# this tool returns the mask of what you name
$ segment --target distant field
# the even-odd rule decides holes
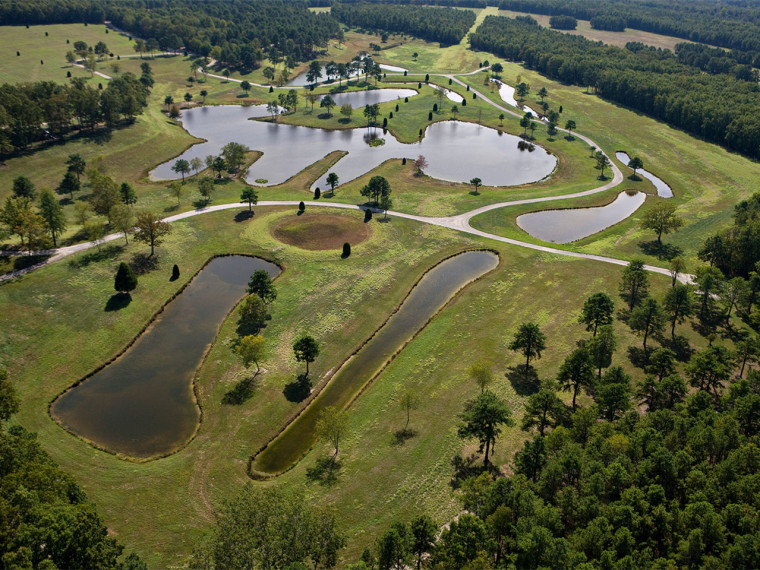
[[[107,28],[103,25],[63,24],[65,25],[23,26],[0,26],[0,83],[9,83],[43,81],[67,81],[67,71],[71,71],[73,77],[90,78],[90,72],[68,64],[65,59],[66,52],[73,49],[74,42],[81,40],[92,46],[101,41],[105,42],[113,55],[135,55],[131,42],[127,37],[113,31],[106,32]],[[108,74],[106,61],[98,64],[98,70]],[[16,55],[17,50],[21,55]]]

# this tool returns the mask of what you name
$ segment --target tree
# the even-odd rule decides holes
[[[595,156],[597,163],[596,168],[600,170],[600,174],[599,178],[604,180],[604,173],[607,168],[610,167],[610,162],[607,156],[601,151],[597,151]]]
[[[198,182],[198,188],[201,195],[204,199],[206,204],[210,203],[215,188],[213,179],[209,177],[201,177]]]
[[[80,183],[75,173],[67,171],[57,189],[59,193],[65,194],[69,194],[71,200],[73,201],[75,192],[80,190]]]
[[[272,101],[268,103],[266,107],[267,111],[271,116],[271,120],[274,121],[276,120],[276,117],[279,110],[278,102],[274,100],[272,100]]]
[[[175,104],[174,103],[173,97],[170,95],[166,95],[164,101],[164,105],[168,106],[167,107],[167,111],[170,109],[171,105]]]
[[[702,321],[707,317],[709,309],[710,311],[714,301],[712,297],[721,291],[723,284],[723,275],[716,267],[699,267],[696,272],[696,280],[699,292],[701,296],[701,304],[699,316]]]
[[[676,372],[676,355],[671,349],[661,348],[656,350],[650,355],[648,364],[645,367],[645,371],[649,374],[655,375],[660,382],[664,377],[672,375]]]
[[[317,61],[312,61],[309,65],[306,76],[308,83],[315,85],[322,76],[322,68],[321,64]]]
[[[123,182],[120,187],[121,201],[126,205],[134,205],[137,201],[137,196],[135,190],[129,183]]]
[[[256,374],[260,372],[259,362],[263,359],[265,348],[265,339],[259,335],[245,335],[240,341],[236,349],[236,353],[241,359],[245,368],[249,368],[253,362],[256,366]]]
[[[331,108],[335,106],[335,102],[330,95],[326,95],[321,99],[320,106],[327,109],[328,118],[331,115]]]
[[[627,166],[633,170],[633,178],[636,179],[637,177],[637,170],[643,168],[643,162],[641,158],[637,157],[632,157],[628,163]]]
[[[471,179],[470,182],[475,188],[474,194],[478,194],[478,189],[479,187],[482,183],[481,179],[476,177]]]
[[[378,553],[378,570],[402,570],[408,561],[410,553],[410,539],[408,527],[403,523],[394,523],[391,527],[376,540],[376,549]]]
[[[593,331],[592,336],[596,336],[598,327],[611,324],[613,320],[614,303],[606,293],[600,292],[594,294],[585,301],[581,314],[579,318],[579,322],[586,325],[586,331]]]
[[[416,175],[423,175],[424,171],[428,166],[428,161],[423,155],[419,155],[417,159],[413,162],[416,169]]]
[[[643,346],[645,353],[647,350],[646,342],[649,336],[661,334],[664,328],[666,317],[664,312],[659,304],[655,299],[647,298],[638,306],[632,310],[628,323],[632,331],[643,334]]]
[[[243,80],[240,85],[241,89],[245,92],[246,97],[251,88],[251,84],[247,80]]]
[[[306,363],[306,371],[305,376],[308,377],[309,373],[309,363],[314,361],[319,354],[320,351],[319,346],[314,338],[308,335],[303,335],[293,345],[294,354],[297,361]]]
[[[27,198],[32,201],[35,200],[37,195],[34,184],[25,176],[18,176],[13,181],[13,195],[18,198],[20,197]]]
[[[735,356],[725,346],[713,345],[695,353],[685,367],[685,371],[691,385],[700,390],[712,391],[716,402],[719,397],[719,390],[723,388],[723,383],[730,378]]]
[[[538,92],[537,94],[541,99],[542,104],[544,102],[544,98],[548,96],[548,90],[545,88],[547,87],[542,87]]]
[[[408,389],[401,394],[400,401],[400,406],[403,411],[405,411],[407,417],[405,426],[401,432],[405,434],[408,433],[408,427],[410,420],[410,414],[411,410],[416,409],[419,405],[419,398],[414,390]]]
[[[394,206],[390,195],[390,191],[382,194],[379,202],[379,206],[384,212],[384,219],[387,219],[387,211]]]
[[[93,210],[96,214],[108,217],[110,224],[110,211],[113,206],[121,202],[121,194],[118,186],[114,180],[108,176],[92,171],[88,175],[91,181],[92,194],[90,195],[89,200]]]
[[[571,136],[573,131],[577,128],[577,123],[573,120],[567,120],[565,126],[565,128],[569,133]],[[600,152],[602,151],[597,151],[597,156]]]
[[[740,365],[740,371],[739,376],[743,378],[745,368],[747,363],[757,363],[760,358],[760,340],[757,335],[750,335],[735,344],[735,349],[736,347],[737,365]]]
[[[72,154],[68,156],[66,163],[68,166],[68,171],[73,172],[76,176],[78,181],[80,180],[80,176],[85,172],[86,163],[82,157],[78,154]]]
[[[183,186],[177,181],[174,181],[169,184],[169,191],[171,196],[177,199],[177,207],[179,207],[181,202],[181,198],[184,192]]]
[[[302,214],[305,210],[305,205],[304,201],[300,201],[298,207],[299,213]]]
[[[500,115],[499,113],[500,126],[503,126],[503,121],[505,117],[505,116],[502,112]]]
[[[248,203],[249,207],[249,211],[252,212],[252,205],[256,205],[258,201],[258,195],[255,189],[249,187],[245,187],[242,191],[240,199],[242,203]]]
[[[244,336],[255,334],[261,329],[267,316],[267,311],[266,304],[256,293],[248,296],[240,303],[240,316],[238,320],[238,333]]]
[[[648,295],[648,276],[644,266],[643,260],[637,259],[633,259],[625,268],[622,273],[620,289],[622,296],[627,299],[630,311]]]
[[[353,113],[353,108],[351,104],[350,103],[346,103],[340,106],[340,113],[345,117],[347,121],[351,121],[352,111]]]
[[[596,390],[595,401],[599,407],[599,411],[600,415],[609,421],[614,421],[621,413],[631,409],[631,404],[630,400],[631,394],[631,377],[623,371],[621,367],[617,366],[609,369],[605,374]]]
[[[730,326],[730,319],[733,307],[738,304],[740,299],[746,297],[749,287],[746,280],[742,277],[734,277],[734,278],[726,281],[722,290],[721,300],[726,307],[726,322],[727,326]]]
[[[227,167],[225,159],[221,156],[214,157],[210,156],[206,160],[206,165],[214,171],[217,172],[217,178],[221,178],[223,172]],[[209,158],[211,159],[209,162]]]
[[[376,123],[376,121],[379,114],[379,105],[375,104],[369,105],[369,104],[364,106],[363,115],[367,118],[368,122],[368,126],[372,125],[373,127]]]
[[[468,370],[468,374],[480,388],[482,394],[488,386],[493,380],[491,369],[489,365],[483,362],[477,362],[472,364]]]
[[[522,352],[526,359],[525,369],[530,369],[530,360],[533,358],[541,358],[541,353],[545,348],[546,337],[540,330],[537,324],[531,323],[522,323],[515,334],[514,339],[508,346],[510,350]]]
[[[544,436],[545,429],[548,427],[553,427],[559,424],[563,415],[565,410],[565,406],[556,394],[550,390],[546,389],[542,389],[529,397],[525,409],[521,426],[521,430],[528,431],[537,426],[540,435]]]
[[[331,192],[335,193],[334,192],[335,187],[339,184],[339,179],[338,175],[334,172],[330,172],[327,176],[326,181],[330,186]]]
[[[580,389],[588,390],[593,384],[594,376],[591,359],[588,350],[584,347],[579,347],[566,357],[560,368],[557,379],[563,391],[573,391],[572,407],[573,411],[576,409],[576,399]]]
[[[664,302],[665,311],[669,314],[669,318],[671,323],[671,337],[675,340],[675,325],[679,324],[689,317],[693,315],[693,298],[690,287],[684,284],[678,284],[670,289],[666,294]]]
[[[657,243],[661,244],[661,236],[679,228],[683,225],[683,219],[675,214],[676,207],[670,202],[663,201],[650,208],[645,214],[641,224],[642,229],[648,229],[654,231],[657,235]]]
[[[208,95],[208,91],[206,90],[202,90],[201,89],[200,94],[202,98],[202,102],[205,103],[205,99]]]
[[[43,189],[40,195],[40,213],[48,230],[50,231],[53,242],[53,246],[57,248],[57,236],[61,234],[67,227],[66,217],[62,207],[49,189]]]
[[[126,244],[128,244],[128,233],[134,226],[134,217],[131,208],[124,204],[115,204],[109,213],[109,217],[114,228],[124,234]]]
[[[438,527],[432,519],[426,515],[420,515],[411,522],[410,527],[412,540],[411,543],[411,551],[417,558],[417,570],[420,570],[423,557],[434,549],[436,536],[438,531]]]
[[[521,82],[517,84],[515,91],[516,94],[519,99],[523,101],[530,91],[529,87],[525,82]]]
[[[184,185],[185,175],[190,172],[190,166],[188,161],[184,159],[179,159],[174,163],[172,167],[172,171],[176,173],[180,173],[182,177],[182,182]]]
[[[600,327],[599,334],[591,339],[586,344],[592,363],[598,371],[598,377],[602,376],[602,369],[610,366],[616,346],[616,341],[612,325],[608,324]]]
[[[465,404],[464,411],[458,416],[462,422],[458,427],[458,435],[463,438],[476,438],[479,443],[479,453],[485,449],[484,466],[489,464],[489,455],[493,448],[503,426],[510,427],[514,425],[508,406],[491,391],[485,391]]]
[[[164,236],[168,235],[171,231],[171,227],[168,223],[163,221],[153,212],[147,210],[137,214],[136,224],[137,232],[134,237],[135,240],[144,243],[149,244],[151,248],[151,256],[154,256],[154,248],[162,243]]]
[[[121,262],[116,273],[114,283],[114,287],[117,292],[131,296],[131,292],[137,287],[138,281],[137,277],[129,265],[125,262]]]
[[[379,204],[381,197],[391,194],[391,190],[389,182],[383,176],[373,176],[367,185],[362,188],[360,192],[362,196],[367,197],[371,203]]]
[[[342,257],[344,258],[348,258],[351,254],[351,247],[349,242],[345,242],[343,245],[342,250]]]
[[[671,286],[674,288],[678,280],[679,275],[684,273],[686,270],[686,265],[684,261],[679,255],[671,259],[670,264],[669,270],[672,278],[672,282]]]
[[[348,428],[348,415],[334,406],[328,406],[322,410],[317,421],[315,429],[318,438],[326,441],[330,443],[334,450],[331,460],[333,465],[339,453],[339,445]]]
[[[711,236],[706,239],[702,248],[698,253],[698,258],[703,261],[709,262],[710,268],[716,264],[721,264],[728,256],[728,251],[726,243],[721,235],[714,235],[716,236]]]
[[[266,270],[261,269],[254,272],[250,277],[247,289],[248,293],[257,295],[266,303],[271,303],[276,299],[277,293],[272,281],[271,277]]]
[[[221,150],[221,154],[224,159],[229,172],[238,172],[244,163],[246,153],[250,151],[249,147],[241,143],[231,142],[223,146]]]
[[[197,177],[199,172],[203,169],[204,164],[202,159],[198,157],[193,157],[189,162],[191,168]]]
[[[529,113],[525,115],[527,116],[523,116],[520,121],[520,126],[524,128],[524,135],[527,135],[527,128],[533,123],[528,115],[530,115],[530,113]]]
[[[320,95],[311,91],[307,91],[303,94],[306,99],[311,105],[311,111],[313,112],[314,107],[314,103],[320,98]]]

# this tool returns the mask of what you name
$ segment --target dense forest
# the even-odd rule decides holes
[[[446,8],[432,8],[412,6],[393,6],[373,4],[352,4],[346,5],[338,3],[333,6],[331,15],[348,26],[408,34],[430,41],[435,41],[449,45],[459,43],[464,37],[475,22],[475,14],[471,11]]]
[[[709,0],[686,1],[654,0],[641,1],[609,0],[602,2],[595,0],[502,0],[499,5],[501,9],[548,15],[566,15],[596,23],[597,29],[621,30],[627,27],[659,34],[669,35],[694,41],[745,51],[751,50],[760,51],[760,6],[753,3],[720,3]]]
[[[669,51],[650,48],[637,44],[625,49],[611,46],[503,17],[489,16],[470,38],[472,48],[491,52],[513,61],[522,61],[526,67],[565,83],[594,87],[602,97],[644,113],[698,136],[753,157],[760,157],[760,117],[757,112],[760,104],[760,91],[756,82],[743,80],[728,74],[704,74],[699,69],[684,65]]]
[[[724,231],[716,235],[708,237],[699,253],[700,259],[719,269],[727,276],[737,276],[748,278],[760,288],[760,275],[758,275],[760,258],[760,194],[755,194],[749,198],[739,203],[735,208],[733,219],[733,225]]]

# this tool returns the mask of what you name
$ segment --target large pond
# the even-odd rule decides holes
[[[493,129],[469,123],[446,121],[430,125],[423,140],[410,144],[399,143],[391,134],[378,129],[362,127],[353,129],[331,130],[288,125],[246,119],[267,116],[263,106],[204,106],[182,112],[183,124],[190,134],[208,141],[193,146],[179,157],[187,160],[218,154],[225,143],[236,141],[263,152],[263,156],[251,166],[247,180],[250,184],[259,179],[266,180],[268,185],[280,184],[332,151],[348,151],[348,155],[337,162],[330,170],[338,174],[341,184],[360,176],[389,159],[416,159],[418,155],[424,155],[429,163],[426,173],[435,178],[456,182],[467,182],[477,176],[486,186],[509,186],[538,181],[552,174],[557,159],[539,146],[533,152],[518,150],[518,144],[522,139]],[[167,180],[180,178],[171,168],[176,158],[157,167],[151,174],[153,180]],[[378,96],[375,90],[341,95],[342,102],[347,95],[356,95],[351,100],[354,106],[363,106],[365,101]],[[385,138],[385,145],[369,146],[369,139],[377,136]],[[358,126],[365,122],[358,109],[352,121]],[[328,187],[324,177],[313,185],[324,190]],[[405,93],[409,90],[382,90]],[[400,114],[404,112],[402,98]]]
[[[367,343],[339,369],[322,391],[284,432],[269,444],[255,459],[252,466],[255,471],[273,474],[282,472],[303,456],[315,442],[314,430],[320,413],[327,406],[345,407],[360,391],[363,387],[408,340],[426,325],[428,321],[455,293],[469,282],[498,266],[498,255],[483,251],[469,251],[451,258],[436,266],[423,277],[400,307]]]
[[[242,256],[216,257],[199,273],[179,296],[173,300],[150,326],[122,356],[56,400],[51,408],[52,415],[70,431],[112,452],[138,458],[149,458],[174,451],[191,438],[200,419],[192,388],[193,377],[209,344],[214,340],[219,326],[228,313],[243,296],[250,276],[255,270],[264,269],[273,277],[280,273],[279,267],[261,259]]]
[[[671,198],[673,194],[671,187],[661,179],[655,175],[643,169],[638,169],[637,173],[651,181],[656,188],[658,196],[665,198]],[[615,154],[617,159],[627,166],[631,159],[627,153],[623,151],[617,151]]]
[[[613,202],[601,207],[554,210],[548,210],[520,215],[516,220],[518,226],[532,236],[547,242],[562,244],[578,240],[594,234],[620,222],[634,213],[645,202],[646,194],[642,192],[629,193],[621,192]]]
[[[289,80],[286,84],[287,86],[296,87],[305,87],[311,85],[307,79],[307,72],[303,72]],[[381,70],[393,73],[402,73],[407,70],[401,67],[385,64],[378,64]],[[324,83],[328,80],[326,66],[323,65],[321,69],[321,77],[317,80],[317,84]],[[355,71],[349,75],[351,77],[355,77],[360,75],[364,75],[364,71]],[[338,82],[337,78],[333,77],[333,83]]]

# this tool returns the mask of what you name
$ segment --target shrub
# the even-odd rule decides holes
[[[303,213],[305,210],[305,203],[302,201],[300,201],[299,206],[299,212]]]
[[[320,188],[317,187],[315,190],[314,195],[314,199],[317,200],[319,199],[321,195],[321,191]]]
[[[349,257],[351,253],[351,248],[350,244],[347,242],[343,244],[342,256],[345,258]]]

